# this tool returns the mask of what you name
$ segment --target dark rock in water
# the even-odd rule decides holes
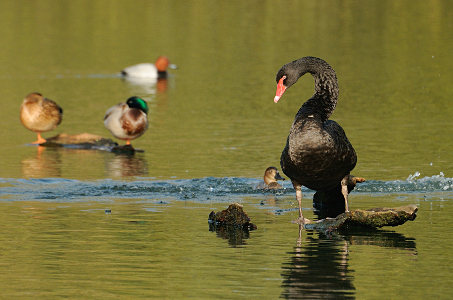
[[[117,145],[113,147],[112,147],[110,151],[114,153],[121,154],[133,154],[136,152],[143,152],[143,150],[136,149],[134,148],[130,145],[125,145],[119,146],[121,145]]]
[[[416,205],[409,205],[395,208],[377,208],[366,210],[359,209],[352,211],[343,213],[334,218],[328,218],[320,220],[316,222],[303,224],[306,229],[313,229],[322,231],[345,230],[356,227],[379,228],[385,226],[396,226],[401,225],[408,221],[413,221],[416,217],[418,209]]]
[[[111,152],[119,154],[133,154],[136,152],[145,152],[142,150],[133,148],[131,145],[119,145],[111,139],[104,138],[100,136],[87,133],[72,135],[63,133],[56,136],[47,139],[45,143],[40,144],[39,146],[50,147],[62,147],[76,149],[95,150],[99,150]]]
[[[233,203],[226,209],[220,212],[214,213],[216,212],[212,211],[209,216],[209,224],[217,227],[222,226],[228,226],[250,230],[254,230],[257,229],[257,226],[250,222],[250,218],[248,216],[243,210],[242,206],[237,203]]]
[[[250,234],[249,231],[257,229],[257,226],[250,222],[250,218],[248,216],[243,210],[242,205],[235,203],[230,205],[227,209],[216,213],[212,211],[209,216],[209,230],[217,232],[217,236],[228,240],[230,245],[234,247],[245,244],[245,240],[249,238]]]

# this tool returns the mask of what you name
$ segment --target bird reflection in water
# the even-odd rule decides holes
[[[141,63],[125,67],[121,72],[121,76],[131,87],[141,89],[141,93],[153,94],[165,92],[167,88],[168,69],[175,69],[179,68],[175,64],[171,64],[169,58],[163,55],[158,57],[154,63]],[[140,94],[139,91],[134,91],[135,94]]]
[[[121,177],[144,176],[148,176],[148,165],[146,159],[141,155],[119,154],[107,154],[105,160],[105,168],[108,176],[115,177]]]
[[[21,162],[22,170],[22,176],[25,178],[53,178],[62,177],[62,166],[65,159],[62,159],[62,154],[67,152],[71,155],[81,155],[85,158],[97,159],[100,156],[104,156],[105,160],[105,172],[112,177],[121,177],[144,176],[148,176],[148,165],[146,159],[141,155],[116,154],[94,150],[90,150],[70,149],[58,147],[49,147],[37,146],[37,153],[31,157],[23,159]],[[94,155],[96,157],[90,157]]]
[[[126,82],[130,89],[132,94],[141,94],[154,95],[166,92],[168,88],[168,78],[163,78],[155,79],[151,80],[147,78],[133,78],[125,77],[122,79]]]
[[[307,232],[305,240],[302,240],[302,226],[299,225],[299,238],[294,251],[290,253],[292,257],[290,262],[286,263],[283,267],[283,283],[284,291],[282,296],[291,299],[354,299],[354,293],[353,278],[351,272],[348,268],[348,244],[345,240],[339,239],[330,239],[322,234],[315,232]]]
[[[332,232],[329,236],[319,232],[303,230],[299,224],[299,238],[293,251],[288,253],[292,256],[289,261],[283,265],[283,281],[282,285],[283,289],[282,297],[289,299],[355,299],[355,292],[353,270],[349,270],[349,251],[352,251],[351,246],[358,245],[365,245],[389,248],[396,248],[407,251],[411,254],[417,255],[415,239],[407,238],[401,234],[389,231],[381,230],[360,229],[340,234]]]
[[[37,146],[37,151],[35,155],[31,157],[23,159],[21,162],[22,170],[22,176],[25,178],[40,178],[57,177],[61,177],[61,154],[57,148],[50,148],[39,146]]]
[[[168,108],[168,96],[167,91],[169,83],[168,82],[168,78],[162,78],[154,79],[150,80],[146,78],[134,78],[124,77],[123,80],[129,87],[131,94],[139,95],[143,95],[143,99],[147,101],[150,106],[150,110],[149,115],[158,111],[166,111]]]

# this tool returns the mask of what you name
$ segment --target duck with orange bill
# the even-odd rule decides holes
[[[155,80],[160,79],[167,78],[168,73],[167,72],[168,69],[175,69],[178,67],[175,65],[170,63],[169,59],[165,56],[159,56],[154,64],[150,63],[142,63],[134,65],[124,68],[121,72],[122,76],[126,78],[139,79],[144,79]]]

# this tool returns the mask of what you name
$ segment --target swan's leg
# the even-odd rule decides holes
[[[347,186],[349,179],[349,175],[347,175],[342,179],[341,184],[341,191],[344,197],[345,201],[345,212],[349,212],[348,201],[348,186]]]
[[[298,183],[294,181],[292,181],[293,186],[296,191],[296,198],[298,202],[299,206],[299,218],[296,222],[300,224],[310,223],[310,220],[304,218],[302,212],[302,208],[301,204],[302,198],[302,193],[301,188],[302,186]]]
[[[299,210],[299,218],[302,219],[303,219],[302,208],[301,206],[302,196],[301,186],[299,185],[300,186],[296,187],[296,199],[298,200]]]

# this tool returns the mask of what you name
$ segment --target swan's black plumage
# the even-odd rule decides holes
[[[322,190],[329,190],[341,184],[344,179],[356,165],[357,158],[355,150],[347,138],[344,131],[340,125],[334,121],[328,119],[336,106],[339,93],[337,78],[334,70],[324,60],[313,57],[304,57],[284,65],[278,72],[276,79],[278,83],[284,75],[285,77],[282,82],[285,88],[289,88],[302,76],[306,73],[310,73],[314,77],[315,85],[315,94],[303,104],[296,115],[288,136],[286,145],[281,156],[281,164],[282,170],[292,181],[297,193],[301,185],[317,191]],[[347,211],[347,189],[345,198]],[[300,208],[300,218],[302,213]],[[300,191],[299,203],[301,197]]]

